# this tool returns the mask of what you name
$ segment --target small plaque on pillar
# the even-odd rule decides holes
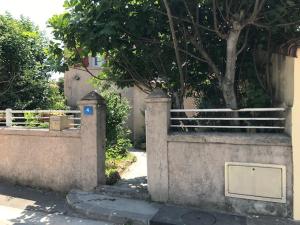
[[[84,106],[84,110],[82,111],[84,111],[84,115],[89,116],[93,115],[93,106]]]

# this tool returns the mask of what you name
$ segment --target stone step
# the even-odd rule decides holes
[[[99,194],[112,196],[113,197],[128,198],[133,199],[144,200],[148,201],[151,199],[149,194],[147,190],[145,189],[133,187],[125,187],[117,186],[103,185],[96,188],[95,192]]]
[[[150,220],[159,210],[161,206],[160,204],[154,203],[147,201],[133,199],[123,198],[100,194],[93,192],[85,192],[77,190],[72,190],[67,196],[67,204],[71,211],[84,218],[110,222],[116,225],[122,225],[126,224],[135,225],[148,225]]]

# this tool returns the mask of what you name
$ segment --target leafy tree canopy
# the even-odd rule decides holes
[[[272,97],[270,93],[269,72],[271,54],[281,45],[291,40],[299,39],[300,5],[297,0],[242,0],[236,1],[226,0],[222,1],[212,0],[129,0],[125,1],[117,0],[65,0],[66,13],[54,16],[49,22],[54,29],[54,34],[57,39],[63,41],[65,49],[63,51],[58,44],[54,49],[61,56],[56,59],[64,59],[66,64],[73,64],[81,61],[84,56],[99,53],[105,56],[107,63],[105,72],[101,74],[100,79],[107,79],[115,81],[119,86],[123,86],[135,84],[147,90],[152,90],[151,81],[163,81],[162,86],[168,90],[174,98],[177,107],[182,107],[183,98],[191,94],[198,96],[201,107],[218,107],[222,105],[232,108],[258,106],[267,106],[272,104]]]
[[[0,109],[10,108],[25,109],[48,108],[58,104],[56,99],[61,98],[53,95],[59,94],[55,87],[49,82],[51,67],[48,63],[48,42],[36,26],[29,20],[23,17],[19,20],[15,19],[9,14],[0,15]]]

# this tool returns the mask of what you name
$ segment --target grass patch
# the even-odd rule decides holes
[[[111,185],[115,184],[117,181],[121,179],[121,175],[132,163],[136,162],[136,158],[133,154],[129,153],[126,156],[122,158],[107,158],[106,161],[106,169],[105,173],[106,177],[106,184]]]

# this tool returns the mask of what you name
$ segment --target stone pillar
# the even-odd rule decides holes
[[[292,136],[293,156],[293,171],[294,183],[293,181],[294,187],[293,186],[294,194],[294,211],[294,219],[296,220],[300,220],[300,140],[299,136],[300,132],[300,76],[299,78],[300,70],[300,50],[299,48],[297,52],[298,58],[295,58],[294,69],[294,87],[289,87],[294,89],[294,102],[292,110],[292,117],[291,115],[292,121],[291,123],[292,127]]]
[[[146,137],[147,159],[148,181],[148,189],[151,196],[152,200],[156,201],[165,202],[168,200],[169,185],[168,182],[168,168],[167,139],[169,127],[170,112],[171,100],[163,91],[159,89],[155,89],[146,99]]]
[[[106,128],[106,104],[104,99],[97,93],[94,91],[84,97],[79,103],[80,108],[81,112],[81,136],[82,148],[81,152],[80,173],[80,187],[84,190],[91,190],[100,184],[105,184],[105,150]]]

